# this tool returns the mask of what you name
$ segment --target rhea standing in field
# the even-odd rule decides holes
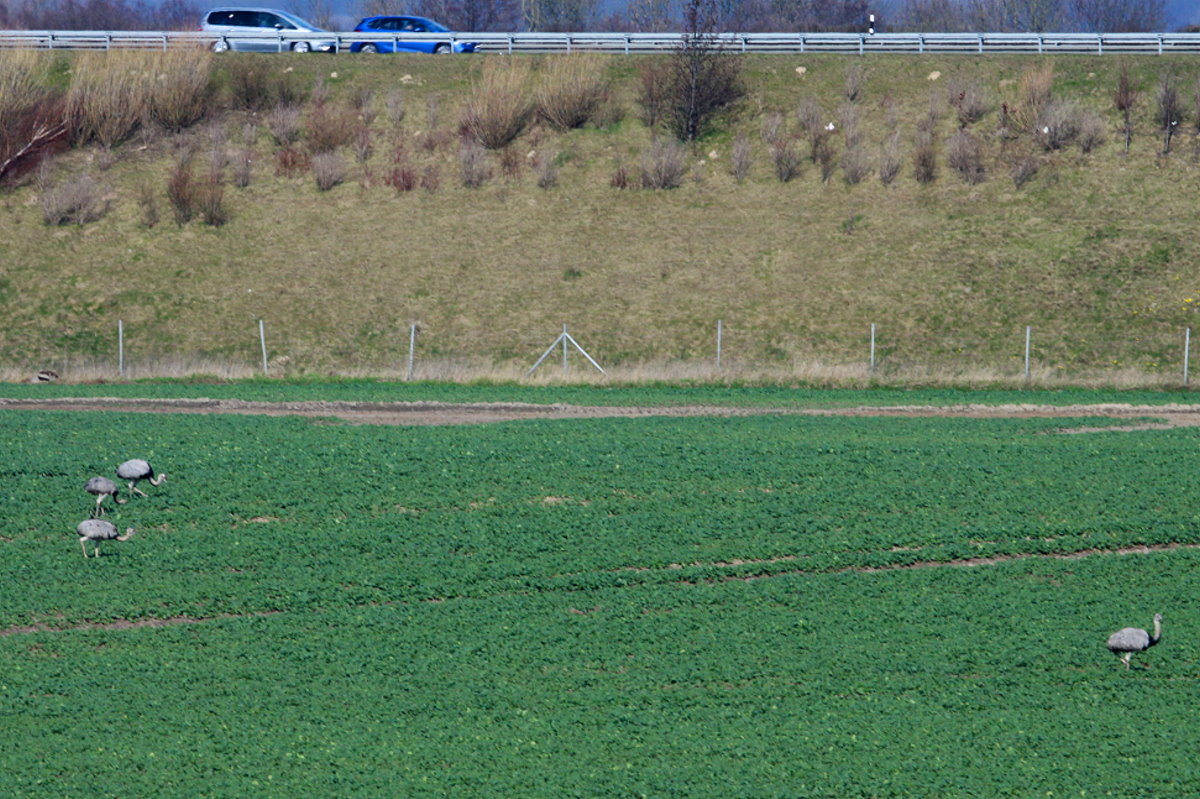
[[[1154,633],[1152,637],[1145,629],[1126,627],[1112,634],[1107,641],[1107,648],[1122,659],[1127,670],[1130,668],[1130,662],[1134,653],[1141,652],[1158,643],[1161,639],[1162,613],[1154,615]]]
[[[84,557],[88,558],[87,542],[92,541],[94,545],[94,556],[98,558],[100,554],[100,542],[106,540],[126,541],[136,533],[133,527],[127,528],[125,535],[118,535],[117,529],[110,521],[98,519],[89,519],[80,523],[77,528]]]
[[[145,497],[149,496],[135,485],[142,480],[147,480],[152,486],[159,486],[167,477],[166,473],[156,476],[153,469],[147,461],[140,459],[131,459],[119,465],[116,471],[118,477],[128,481],[130,492],[140,494]]]

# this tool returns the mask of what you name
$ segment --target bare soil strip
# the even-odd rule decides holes
[[[1106,555],[1126,556],[1184,549],[1200,549],[1200,544],[1172,544],[1142,545],[1109,550],[1091,549],[1068,553],[1022,553],[998,556],[938,561],[924,561],[875,567],[865,566],[852,566],[826,571],[797,569],[760,575],[737,576],[710,579],[702,582],[748,581],[800,574],[835,573],[870,573],[931,568],[960,568],[993,565],[1009,561],[1037,558],[1067,560]],[[14,626],[0,630],[0,637],[47,632],[55,633],[85,630],[119,630],[139,628],[156,628],[185,624],[196,624],[223,619],[273,616],[287,611],[272,610],[238,614],[224,614],[208,617],[179,616],[162,619],[120,620],[102,623],[87,623],[63,627],[53,627],[42,624]],[[765,564],[796,560],[796,555],[757,560],[736,560],[707,565],[729,567],[759,563]],[[646,567],[626,566],[619,571],[650,571]],[[421,601],[438,603],[454,597],[438,597]],[[682,564],[671,564],[666,569],[677,570],[682,568]],[[698,581],[679,580],[681,584],[694,584]]]
[[[588,406],[563,404],[406,402],[352,402],[338,401],[262,402],[228,399],[134,399],[104,397],[100,398],[50,398],[38,400],[0,398],[0,409],[172,413],[220,413],[337,418],[353,424],[404,425],[449,425],[480,424],[527,419],[573,419],[712,416],[729,417],[764,415],[942,418],[1061,418],[1096,417],[1140,420],[1125,427],[1079,428],[1063,432],[1094,432],[1200,426],[1200,406],[1180,404],[1154,405],[1104,404],[1057,406],[1017,404],[1000,405],[900,406],[868,406],[812,409],[771,407],[681,406]],[[1147,424],[1146,418],[1158,420]]]

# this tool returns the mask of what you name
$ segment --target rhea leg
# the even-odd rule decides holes
[[[86,538],[80,538],[81,545],[85,559],[89,556],[86,550]]]
[[[137,488],[134,482],[130,482],[129,486],[131,493],[136,493],[141,495],[144,497],[149,497],[146,493]]]
[[[1126,670],[1130,670],[1131,664],[1132,652],[1127,652],[1123,659]]]

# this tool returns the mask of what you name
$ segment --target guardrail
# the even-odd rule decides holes
[[[28,31],[0,30],[0,48],[73,49],[160,49],[189,46],[213,47],[218,41],[233,45],[260,42],[279,52],[289,51],[297,42],[316,43],[334,40],[341,51],[356,42],[478,42],[478,52],[533,53],[586,51],[628,54],[666,52],[680,45],[681,33],[503,33],[391,34],[348,32],[301,33],[285,32],[265,36],[261,33],[216,34],[201,32],[129,31]],[[1012,53],[1031,54],[1091,54],[1140,53],[1145,54],[1200,53],[1200,33],[1116,33],[1112,34],[904,33],[855,34],[823,33],[725,33],[716,37],[730,51],[748,53],[945,53],[980,54]]]

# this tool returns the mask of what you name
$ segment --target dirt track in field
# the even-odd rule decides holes
[[[1200,407],[1192,405],[1152,405],[1105,404],[1060,406],[1032,405],[870,406],[819,409],[704,406],[586,406],[561,404],[405,402],[343,402],[339,401],[261,402],[227,399],[176,399],[62,398],[32,400],[0,398],[0,409],[53,410],[164,413],[222,413],[277,416],[288,415],[339,419],[352,424],[403,425],[451,425],[482,424],[515,420],[670,417],[734,417],[762,415],[960,418],[1065,418],[1094,417],[1131,420],[1129,425],[1071,429],[1063,432],[1087,432],[1200,426]]]

